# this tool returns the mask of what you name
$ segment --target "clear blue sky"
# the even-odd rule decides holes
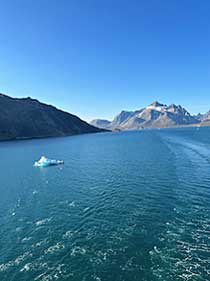
[[[30,96],[55,105],[78,115],[87,120],[98,117],[111,118],[123,109],[131,110],[140,108],[156,100],[165,103],[178,103],[184,106],[193,113],[204,112],[210,109],[210,0],[87,0],[0,0],[0,91],[16,97]]]

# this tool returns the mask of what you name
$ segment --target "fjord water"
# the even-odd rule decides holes
[[[210,276],[210,128],[183,128],[179,129],[147,130],[135,132],[107,133],[58,138],[0,143],[0,193],[0,281],[49,281],[53,280],[98,281],[120,281],[186,280],[190,281],[209,280]],[[35,168],[32,163],[43,154],[51,158],[62,159],[66,165],[46,168]]]

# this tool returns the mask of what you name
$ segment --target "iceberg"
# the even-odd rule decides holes
[[[37,161],[35,161],[34,166],[39,167],[45,167],[57,165],[62,164],[64,164],[64,161],[62,160],[54,160],[46,158],[45,156],[41,156],[41,158]]]

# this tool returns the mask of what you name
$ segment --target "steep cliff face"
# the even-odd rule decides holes
[[[0,94],[0,140],[45,137],[62,136],[78,134],[89,133],[95,133],[103,130],[90,125],[76,116],[58,109],[53,106],[42,103],[37,100],[29,98],[12,98],[3,94]]]

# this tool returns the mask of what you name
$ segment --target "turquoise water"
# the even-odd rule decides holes
[[[189,281],[210,280],[210,128],[188,128],[182,129],[148,130],[136,132],[107,133],[61,138],[0,143],[0,195],[0,281],[49,281],[53,280],[98,281],[122,281],[185,280]],[[43,154],[50,158],[63,159],[66,165],[46,168],[35,168],[32,163]]]

